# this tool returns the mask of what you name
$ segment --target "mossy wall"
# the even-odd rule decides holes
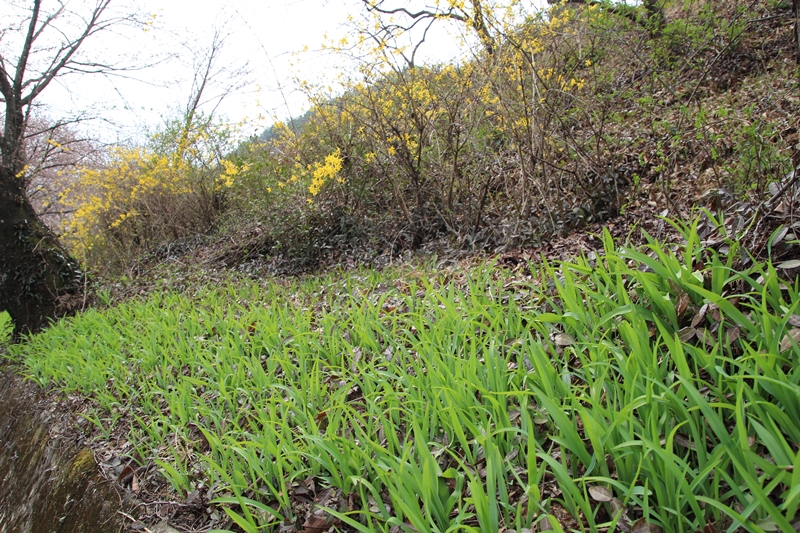
[[[66,429],[69,423],[63,411],[56,406],[33,383],[26,383],[8,370],[0,368],[0,533],[111,533],[125,531],[126,519],[120,514],[121,500],[109,481],[103,478],[96,464],[92,450],[79,443],[74,434]]]

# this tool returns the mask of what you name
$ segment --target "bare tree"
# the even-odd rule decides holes
[[[34,331],[43,327],[63,309],[65,301],[80,293],[83,275],[77,263],[64,250],[53,233],[38,217],[25,188],[31,161],[26,149],[33,106],[44,90],[58,78],[71,73],[90,73],[109,74],[119,69],[113,65],[85,58],[79,52],[96,34],[135,20],[130,16],[119,16],[110,10],[111,0],[90,0],[81,11],[74,11],[70,3],[58,0],[43,8],[44,0],[33,0],[24,4],[9,2],[6,7],[22,14],[18,24],[0,30],[0,92],[5,108],[2,133],[0,137],[0,309],[9,312],[19,332]]]
[[[398,2],[390,3],[392,0],[361,0],[367,11],[387,17],[387,22],[380,27],[371,37],[376,40],[385,42],[401,34],[407,33],[419,26],[424,26],[423,36],[413,49],[411,58],[406,61],[413,67],[415,54],[424,40],[428,30],[435,21],[441,19],[456,21],[466,24],[476,32],[488,54],[492,55],[495,43],[487,16],[491,13],[486,13],[488,8],[491,12],[492,6],[485,6],[484,0],[470,0],[461,4],[450,2],[445,5],[439,2],[417,9],[407,7],[408,2]],[[400,21],[396,22],[391,21],[392,17],[398,17]]]
[[[197,49],[193,45],[183,44],[192,57],[192,65],[193,73],[190,94],[183,115],[185,125],[180,141],[185,142],[191,129],[196,126],[195,122],[202,109],[207,109],[204,114],[206,122],[211,122],[215,116],[218,109],[224,100],[248,84],[249,71],[246,60],[240,64],[234,64],[228,61],[223,61],[222,54],[226,39],[229,35],[225,30],[225,24],[214,30],[210,43],[207,48]]]

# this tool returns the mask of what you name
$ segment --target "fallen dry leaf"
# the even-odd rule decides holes
[[[692,328],[696,328],[700,323],[705,316],[708,310],[708,304],[704,304],[695,315],[692,320],[691,325]]]
[[[794,328],[789,331],[787,335],[785,335],[780,344],[779,349],[780,352],[784,352],[792,347],[793,343],[800,343],[800,328]]]
[[[328,530],[329,526],[327,513],[319,514],[315,510],[305,521],[299,533],[322,533]]]
[[[608,488],[600,486],[593,486],[589,488],[589,494],[595,501],[600,502],[607,502],[613,500],[613,494]]]
[[[800,267],[800,260],[790,260],[777,264],[776,266],[777,268],[786,269],[792,269]]]
[[[642,517],[635,521],[631,527],[631,533],[661,533],[662,529],[658,526],[653,524],[648,524],[646,520]]]
[[[127,487],[131,487],[136,473],[129,462],[124,468],[117,478],[117,482],[120,486]]]
[[[555,336],[555,341],[558,346],[569,346],[575,344],[575,339],[568,334],[564,333],[560,333]]]
[[[678,337],[681,342],[687,343],[696,335],[697,331],[694,327],[689,327],[681,329],[678,333]]]

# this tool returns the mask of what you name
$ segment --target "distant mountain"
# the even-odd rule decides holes
[[[313,110],[308,110],[304,114],[287,121],[288,126],[298,132],[300,131],[310,122],[314,115]],[[259,140],[266,142],[273,140],[278,134],[278,133],[274,124],[264,130],[258,137]]]

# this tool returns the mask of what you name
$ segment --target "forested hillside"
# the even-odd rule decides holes
[[[541,11],[514,2],[505,10],[490,2],[438,2],[416,13],[385,0],[366,1],[352,35],[330,44],[330,53],[348,54],[356,65],[333,86],[303,82],[314,106],[299,118],[276,123],[257,138],[241,140],[236,127],[196,108],[166,124],[139,146],[116,146],[96,160],[75,166],[47,201],[69,214],[47,220],[88,273],[76,312],[11,345],[9,315],[0,314],[4,368],[24,375],[60,398],[66,393],[80,418],[79,440],[89,442],[103,474],[126,502],[142,502],[129,518],[135,531],[166,521],[181,531],[315,533],[334,531],[531,533],[535,530],[646,533],[800,531],[800,241],[796,213],[800,203],[800,55],[797,3],[772,0],[648,0],[636,5],[609,1],[561,2]],[[465,55],[447,64],[419,63],[412,25],[445,23],[463,28]]]
[[[230,128],[198,116],[171,124],[146,147],[113,152],[104,166],[84,171],[61,201],[76,208],[63,236],[89,265],[123,268],[142,254],[182,241],[181,250],[200,240],[223,247],[227,264],[256,259],[275,262],[282,271],[310,268],[348,254],[358,264],[424,247],[489,251],[536,245],[646,205],[678,215],[694,204],[717,208],[741,200],[759,203],[767,197],[769,185],[786,177],[798,162],[798,92],[791,6],[784,2],[697,1],[665,3],[662,23],[655,29],[638,10],[607,3],[569,3],[531,14],[514,27],[494,18],[491,53],[480,38],[471,54],[453,64],[415,65],[411,54],[394,50],[390,36],[349,45],[348,52],[362,58],[357,72],[343,81],[344,91],[334,95],[308,82],[303,85],[316,105],[300,119],[274,125],[265,139],[253,139],[233,149]]]

